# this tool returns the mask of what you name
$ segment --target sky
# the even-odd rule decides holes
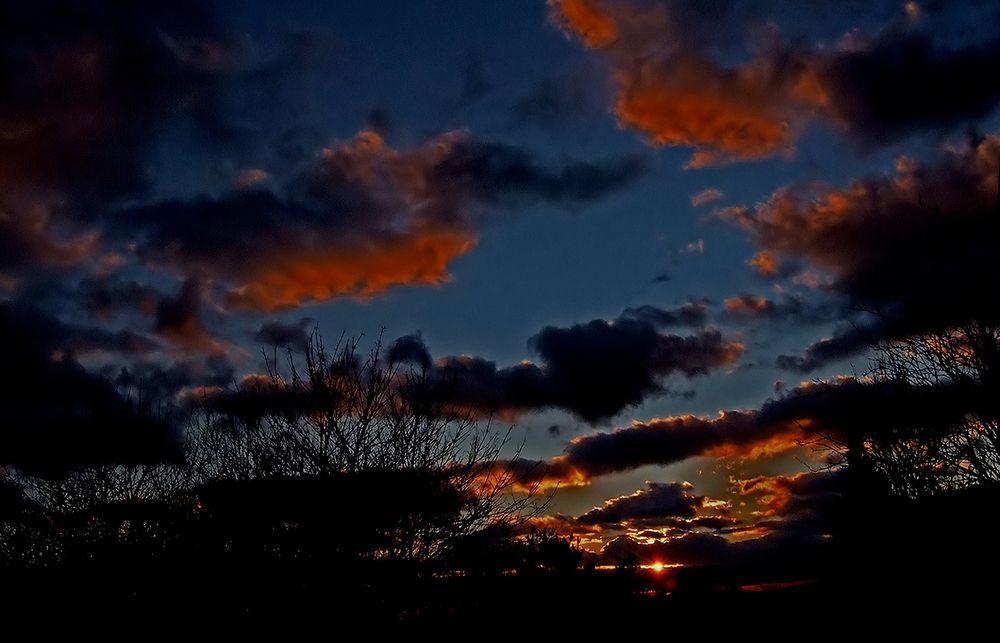
[[[763,539],[821,537],[833,477],[822,454],[802,445],[810,429],[845,420],[871,344],[958,322],[997,284],[992,218],[1000,157],[1000,7],[995,2],[563,0],[396,2],[41,2],[0,4],[0,345],[18,379],[0,398],[10,423],[0,436],[0,462],[45,470],[115,447],[80,430],[62,449],[35,422],[52,397],[74,404],[138,386],[168,405],[262,372],[261,347],[301,349],[310,331],[398,340],[414,362],[459,375],[460,395],[515,426],[522,455],[553,495],[544,521],[595,551],[635,550],[645,559],[702,560]]]

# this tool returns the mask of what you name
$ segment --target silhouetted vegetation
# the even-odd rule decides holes
[[[575,569],[579,554],[553,534],[531,531],[523,537],[525,522],[545,500],[519,484],[510,458],[500,459],[511,431],[495,429],[479,409],[440,402],[447,379],[429,379],[426,367],[409,364],[378,340],[367,355],[360,355],[357,341],[343,339],[330,351],[315,333],[300,366],[290,351],[282,369],[272,352],[267,376],[248,379],[231,391],[204,391],[193,403],[179,458],[160,462],[91,464],[42,476],[11,469],[0,480],[0,564],[12,578],[25,579],[16,592],[28,601],[34,580],[59,578],[35,587],[50,600],[58,594],[71,603],[126,604],[150,609],[176,594],[213,602],[224,612],[299,606],[336,599],[329,609],[374,611],[401,618],[424,609],[427,592],[417,587],[441,577],[504,574],[526,569],[555,570]]]
[[[956,319],[946,317],[929,329],[905,333],[901,336],[873,341],[870,368],[860,380],[852,400],[859,415],[852,423],[820,434],[820,445],[833,453],[833,463],[845,463],[853,476],[865,478],[869,493],[878,488],[894,497],[917,498],[979,486],[993,486],[1000,483],[1000,310],[991,298],[964,309]],[[892,313],[875,311],[891,320]]]
[[[835,430],[820,429],[818,444],[830,452],[829,463],[843,472],[843,503],[835,523],[843,591],[872,600],[890,594],[939,611],[942,606],[980,600],[977,587],[992,580],[999,568],[993,547],[954,526],[984,515],[1000,501],[1000,310],[992,297],[969,303],[964,310],[938,312],[940,323],[872,342],[871,366],[856,382],[838,387],[844,394]],[[893,311],[873,311],[891,323]],[[1000,222],[1000,200],[995,214]]]

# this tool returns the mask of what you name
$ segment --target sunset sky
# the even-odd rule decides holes
[[[103,379],[177,406],[262,371],[261,346],[303,347],[308,333],[384,336],[412,363],[459,374],[462,395],[516,426],[514,439],[545,485],[560,486],[541,522],[577,536],[592,551],[636,551],[643,561],[702,562],[822,541],[836,474],[808,444],[812,431],[845,422],[878,422],[878,403],[855,395],[852,377],[864,376],[870,342],[948,325],[1000,286],[993,233],[1000,153],[1000,6],[996,2],[560,0],[345,2],[39,2],[3,3],[0,20],[0,346],[16,379],[1,402],[11,423],[0,434],[0,464],[39,468],[84,457],[103,443],[84,434],[59,447],[31,425],[46,397],[86,401]]]

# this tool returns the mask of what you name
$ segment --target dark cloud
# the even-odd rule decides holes
[[[383,358],[402,365],[417,365],[424,377],[401,384],[405,386],[427,386],[426,394],[441,403],[463,406],[482,416],[498,413],[505,417],[552,408],[564,410],[592,424],[604,420],[652,395],[671,393],[660,380],[671,375],[693,377],[732,363],[742,354],[743,346],[737,341],[725,338],[719,330],[711,329],[687,336],[660,333],[655,326],[644,321],[621,319],[614,322],[599,320],[567,328],[546,327],[528,342],[541,359],[537,364],[526,361],[507,367],[498,367],[494,362],[468,355],[446,356],[434,360],[419,333],[401,337],[385,348]],[[231,402],[237,406],[246,395],[236,395]],[[267,399],[259,403],[249,402],[256,408],[266,408]],[[217,391],[210,397],[227,398],[225,391]],[[676,394],[690,398],[689,391]],[[283,399],[280,403],[296,403]]]
[[[114,200],[142,193],[148,184],[146,157],[161,126],[173,117],[212,110],[215,82],[234,54],[217,24],[197,2],[153,2],[114,7],[103,2],[44,0],[31,3],[5,3],[0,10],[0,95],[4,96],[0,109],[0,206],[7,214],[0,223],[0,268],[16,268],[35,264],[64,265],[76,263],[94,253],[98,238],[93,230],[82,228]]]
[[[401,337],[391,344],[387,352],[387,357],[390,362],[394,362],[419,365],[424,371],[431,367],[431,356],[422,338],[419,334],[415,334]]]
[[[812,530],[818,533],[828,533],[841,507],[843,488],[843,473],[839,470],[824,470],[790,475],[762,476],[733,481],[736,492],[743,496],[756,497],[759,508],[756,514],[766,519],[755,526],[770,530]]]
[[[570,441],[564,453],[545,462],[533,462],[530,475],[545,485],[585,483],[595,477],[632,470],[649,465],[668,465],[698,456],[733,457],[755,457],[783,452],[822,435],[843,440],[853,431],[888,436],[904,427],[943,427],[955,422],[971,409],[981,408],[988,403],[979,392],[944,386],[915,386],[902,383],[872,383],[848,378],[827,383],[804,384],[766,402],[758,409],[724,411],[712,418],[689,415],[634,421],[627,427],[579,436]]]
[[[280,193],[255,188],[237,191],[217,198],[203,197],[187,201],[167,201],[121,211],[115,219],[118,235],[137,243],[137,255],[149,265],[174,267],[219,278],[233,286],[228,296],[229,305],[269,310],[342,295],[367,295],[398,284],[437,284],[447,281],[449,261],[475,246],[474,216],[476,205],[500,202],[512,204],[534,199],[567,205],[589,201],[625,186],[643,172],[642,162],[629,158],[607,163],[569,163],[554,171],[539,165],[525,151],[500,144],[472,141],[462,132],[445,133],[410,151],[394,151],[376,132],[364,131],[354,139],[324,150],[316,165],[294,176]]]
[[[110,365],[101,370],[101,374],[119,389],[136,398],[146,400],[170,410],[179,402],[195,398],[210,397],[237,382],[236,369],[228,357],[219,352],[209,355],[180,360],[167,364],[153,362],[137,361],[125,367]]]
[[[664,272],[657,275],[652,279],[652,283],[665,283],[671,280],[670,273]]]
[[[461,189],[485,202],[516,201],[532,197],[558,204],[568,205],[595,200],[612,191],[618,190],[629,185],[646,172],[647,164],[643,157],[633,156],[598,163],[572,161],[555,170],[540,166],[525,150],[500,143],[475,141],[466,139],[458,142],[434,169],[435,178],[444,185]]]
[[[156,307],[155,324],[155,331],[179,347],[203,350],[215,350],[219,347],[210,335],[203,322],[201,313],[205,296],[205,287],[199,279],[189,278],[182,283],[177,296],[166,296],[161,298]]]
[[[309,346],[311,329],[316,325],[312,318],[304,317],[293,323],[286,323],[278,320],[264,323],[252,335],[253,341],[272,347],[290,348],[304,353]]]
[[[19,336],[30,333],[33,350],[41,354],[46,350],[50,352],[49,359],[54,358],[52,353],[61,354],[68,358],[99,352],[127,355],[138,355],[154,351],[161,347],[154,339],[130,330],[109,330],[103,327],[78,325],[64,322],[31,306],[8,302],[0,303],[0,313],[10,341]]]
[[[80,464],[118,462],[152,462],[176,453],[175,435],[171,429],[131,401],[122,398],[109,381],[88,372],[74,359],[74,354],[93,350],[133,352],[150,348],[150,342],[126,332],[115,333],[66,325],[37,311],[3,303],[0,307],[0,349],[10,376],[0,388],[0,415],[4,418],[0,434],[0,462],[44,475],[55,474]]]
[[[578,437],[571,441],[564,455],[556,457],[559,467],[582,474],[586,478],[626,471],[653,464],[664,465],[703,455],[749,455],[784,450],[794,446],[804,437],[794,418],[778,417],[759,411],[727,411],[714,418],[705,418],[694,416],[680,416],[633,422],[630,426],[610,432],[595,433]]]
[[[841,122],[845,123],[849,134],[869,147],[887,145],[912,132],[923,130],[948,130],[961,123],[974,122],[990,113],[1000,100],[1000,82],[994,72],[1000,64],[1000,37],[980,46],[949,47],[935,43],[933,32],[903,33],[893,30],[862,50],[841,52],[826,62],[819,75],[830,99],[832,111]]]
[[[579,516],[578,521],[584,524],[619,523],[637,520],[675,518],[694,518],[704,503],[704,497],[693,495],[691,483],[665,483],[647,482],[647,487],[632,494],[609,499],[600,507],[596,507]]]
[[[971,413],[986,417],[991,413],[991,395],[982,387],[966,383],[916,384],[904,381],[870,381],[866,379],[842,378],[828,382],[817,382],[801,385],[762,407],[762,411],[779,418],[793,419],[812,437],[822,436],[831,441],[847,444],[852,436],[863,436],[867,439],[893,444],[907,435],[928,435],[956,425]]]
[[[891,339],[962,324],[972,318],[996,319],[1000,313],[991,294],[1000,286],[1000,277],[995,260],[995,241],[1000,235],[1000,218],[997,213],[997,169],[1000,164],[1000,139],[992,135],[962,146],[945,149],[937,163],[923,163],[904,157],[898,161],[895,174],[858,179],[842,189],[815,185],[781,189],[753,209],[744,209],[730,214],[751,233],[757,246],[777,262],[802,262],[824,275],[831,291],[841,296],[849,307],[877,313],[837,328],[832,337],[814,344],[801,358],[785,358],[783,365],[805,371],[865,349],[868,340]]]
[[[541,357],[537,364],[525,361],[513,366],[499,367],[493,362],[479,357],[464,355],[440,357],[434,361],[420,334],[403,336],[386,347],[384,357],[393,362],[417,365],[426,377],[412,385],[431,386],[430,394],[442,402],[465,406],[482,415],[497,413],[507,417],[550,408],[562,409],[592,424],[606,419],[652,395],[671,393],[661,380],[673,374],[691,378],[735,362],[742,353],[744,345],[714,329],[708,329],[686,336],[662,333],[653,324],[640,320],[623,318],[613,322],[597,320],[567,328],[547,327],[529,340],[529,346]],[[676,395],[691,397],[685,390]]]
[[[773,321],[782,320],[792,320],[804,323],[818,323],[835,319],[843,314],[843,308],[832,303],[814,304],[797,295],[786,295],[777,300],[746,293],[724,300],[725,316],[732,320],[765,319]]]
[[[157,289],[135,280],[123,280],[116,277],[84,277],[78,285],[78,295],[81,306],[88,315],[107,320],[124,311],[134,311],[145,317],[151,317],[155,315],[158,301],[162,295]]]
[[[702,515],[693,518],[668,522],[667,524],[686,531],[690,531],[700,529],[706,529],[714,531],[720,531],[732,527],[740,522],[738,518],[731,516],[722,515],[708,516]]]
[[[709,309],[707,300],[692,301],[670,310],[647,305],[627,308],[622,314],[622,318],[628,318],[646,322],[663,327],[681,326],[698,327],[705,326],[709,319]]]
[[[775,366],[783,370],[789,370],[801,373],[809,373],[835,361],[857,355],[885,338],[887,329],[879,324],[860,325],[856,323],[842,322],[835,327],[832,335],[812,343],[799,355],[779,355],[775,361]]]
[[[545,408],[561,408],[592,424],[606,419],[652,395],[666,392],[660,378],[673,374],[694,377],[734,362],[742,352],[742,343],[725,338],[719,330],[706,330],[687,336],[660,333],[654,325],[646,321],[623,318],[613,322],[597,320],[567,328],[546,327],[528,342],[542,360],[537,364],[528,362],[500,369],[494,362],[471,356],[447,357],[437,360],[436,367],[440,378],[449,383],[450,394],[457,400],[473,403],[483,408],[508,413],[516,413]]]

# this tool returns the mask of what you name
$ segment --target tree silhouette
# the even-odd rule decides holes
[[[162,462],[93,464],[45,477],[9,469],[0,480],[0,566],[12,570],[58,570],[61,591],[97,582],[89,595],[107,594],[150,606],[178,591],[219,601],[225,609],[261,610],[263,602],[307,604],[337,596],[338,608],[404,613],[429,595],[421,585],[439,576],[488,569],[565,567],[572,558],[554,536],[521,538],[522,526],[545,502],[517,477],[517,448],[509,443],[510,429],[498,430],[480,408],[450,402],[451,378],[422,364],[407,364],[378,337],[365,355],[359,351],[360,341],[343,338],[329,351],[315,331],[301,361],[290,350],[279,368],[277,348],[266,358],[267,374],[248,378],[230,391],[207,391],[192,403],[182,445],[183,459]]]

